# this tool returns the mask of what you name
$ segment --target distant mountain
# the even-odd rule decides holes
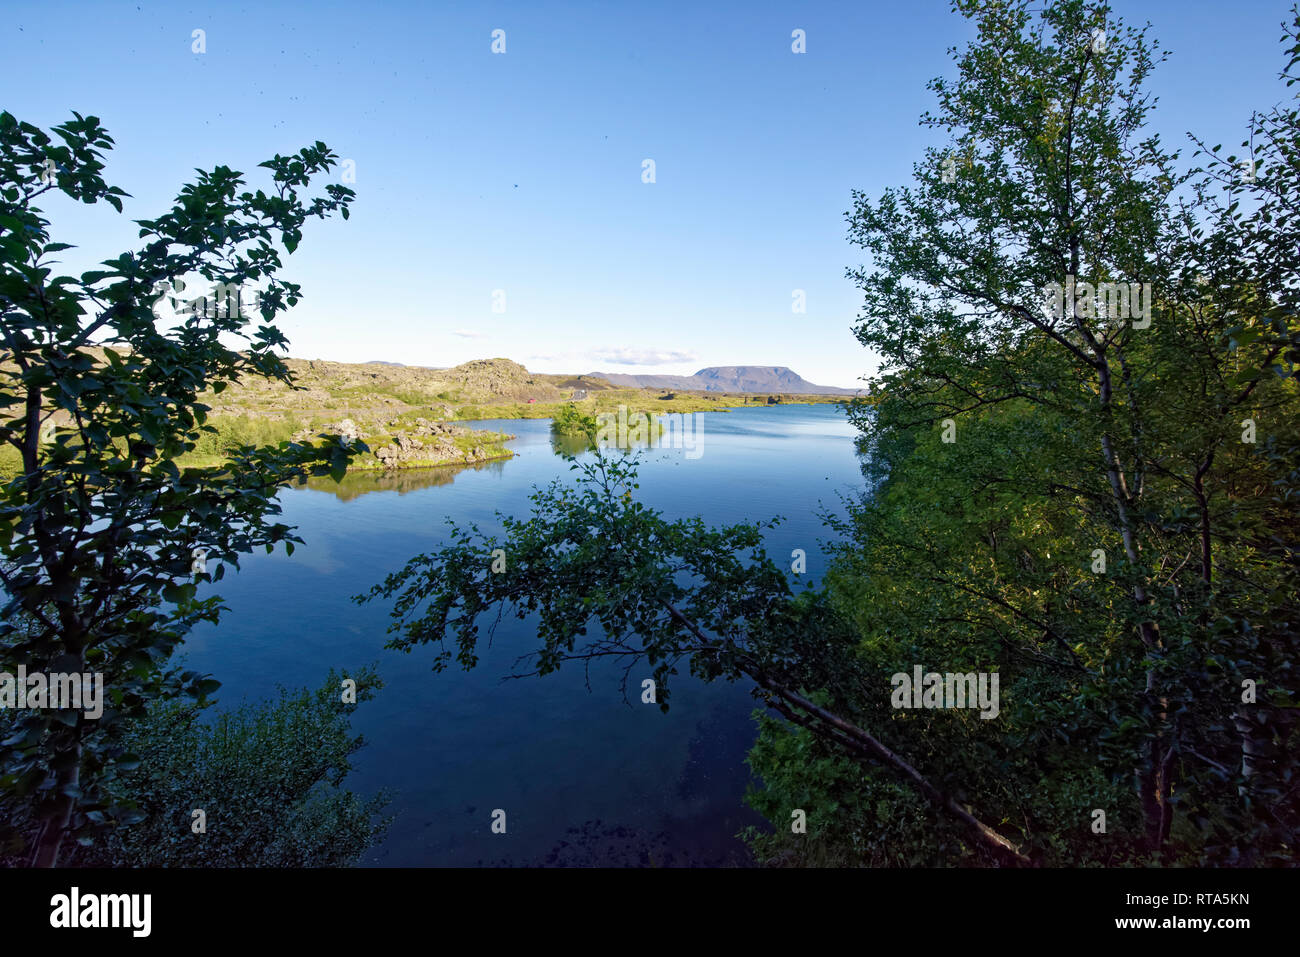
[[[601,378],[617,386],[655,389],[741,393],[832,394],[855,395],[859,390],[817,385],[807,381],[787,367],[745,366],[706,367],[691,376],[644,374],[629,374],[594,372],[589,375]]]

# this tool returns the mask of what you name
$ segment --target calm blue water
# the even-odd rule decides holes
[[[762,821],[742,803],[750,777],[744,758],[756,734],[749,686],[701,683],[684,674],[674,679],[671,712],[639,703],[639,678],[629,682],[631,707],[621,698],[616,670],[592,667],[590,693],[580,664],[544,678],[504,680],[516,657],[535,641],[526,621],[506,620],[475,671],[430,671],[431,652],[385,651],[389,607],[382,601],[359,606],[351,600],[415,555],[442,544],[447,516],[495,531],[494,511],[523,515],[531,488],[568,475],[568,464],[553,452],[547,419],[482,423],[517,435],[514,459],[473,468],[348,477],[342,487],[289,489],[281,494],[283,517],[306,541],[293,555],[249,555],[242,570],[214,587],[231,609],[219,626],[198,629],[186,644],[188,665],[220,678],[222,703],[268,697],[277,685],[318,687],[328,670],[377,663],[386,686],[352,720],[369,744],[356,755],[348,787],[363,794],[392,788],[395,821],[386,841],[366,854],[365,864],[421,866],[493,864],[709,865],[746,863],[738,829]],[[823,405],[744,409],[703,415],[702,454],[690,460],[679,448],[643,452],[640,495],[670,518],[699,514],[713,524],[784,516],[787,520],[767,537],[769,552],[780,562],[797,547],[807,551],[809,579],[822,574],[823,509],[840,510],[840,495],[857,493],[862,484],[851,429],[836,406]],[[497,807],[507,811],[507,834],[491,833],[491,814]]]

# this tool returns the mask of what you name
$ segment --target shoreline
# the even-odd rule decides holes
[[[740,409],[757,408],[773,408],[784,406],[844,405],[852,401],[853,396],[820,398],[809,396],[799,396],[797,400],[773,402],[741,402],[737,404],[718,405],[701,408],[671,409],[656,410],[628,405],[629,414],[640,412],[653,415],[663,415],[729,412]],[[464,425],[480,422],[537,420],[554,418],[554,411],[548,403],[547,411],[538,415],[514,414],[486,415],[473,417],[441,420],[449,424]],[[594,410],[593,414],[616,411],[609,409]],[[573,406],[584,408],[584,403],[574,401]],[[503,407],[513,412],[513,407],[508,406]]]
[[[491,456],[470,461],[419,462],[394,466],[372,465],[349,465],[345,473],[384,473],[410,471],[426,469],[468,467],[493,462],[506,460],[517,457],[518,453],[508,449],[505,454]]]

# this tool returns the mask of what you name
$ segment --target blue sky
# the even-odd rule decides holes
[[[350,221],[313,222],[283,276],[304,285],[305,301],[282,320],[294,357],[443,366],[502,355],[542,372],[693,372],[706,365],[788,365],[813,382],[850,387],[876,364],[850,332],[861,300],[844,271],[862,257],[847,241],[844,217],[854,187],[873,195],[910,179],[912,163],[939,140],[916,120],[933,102],[925,81],[955,71],[946,50],[969,39],[970,27],[941,0],[835,3],[281,3],[44,3],[8,5],[0,27],[0,54],[8,78],[0,107],[46,128],[76,111],[99,116],[115,139],[106,176],[133,196],[121,217],[110,208],[46,202],[57,240],[78,244],[63,260],[74,271],[133,246],[136,219],[161,213],[195,168],[223,164],[249,172],[263,159],[321,140],[355,164],[357,199]],[[1238,143],[1250,112],[1282,100],[1280,29],[1292,0],[1119,0],[1114,9],[1129,21],[1152,21],[1155,36],[1174,54],[1149,83],[1161,99],[1153,126],[1174,147],[1193,129],[1213,142]],[[807,53],[791,53],[791,31],[806,31]],[[505,30],[506,54],[490,52],[495,29]],[[806,314],[790,310],[795,289],[806,291]],[[191,52],[195,29],[205,30],[206,53]],[[641,182],[644,159],[654,159],[656,182]],[[505,314],[493,313],[493,290],[505,291]]]

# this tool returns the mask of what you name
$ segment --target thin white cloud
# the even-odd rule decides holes
[[[453,330],[452,334],[459,337],[474,339],[484,337],[487,333],[464,329]]]
[[[590,354],[598,360],[617,365],[642,366],[666,365],[694,361],[698,358],[695,352],[628,348],[623,347],[595,350]]]

